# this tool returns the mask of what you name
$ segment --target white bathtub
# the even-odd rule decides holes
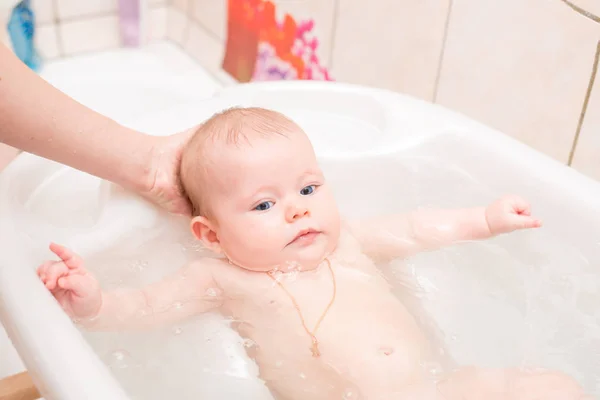
[[[589,392],[600,396],[600,313],[596,307],[600,299],[600,188],[599,184],[502,134],[442,108],[390,92],[336,83],[283,82],[245,85],[219,90],[211,101],[194,101],[123,122],[159,136],[195,123],[230,105],[260,105],[286,112],[304,127],[313,142],[344,213],[352,216],[405,211],[420,206],[460,207],[484,204],[507,192],[517,193],[532,201],[534,213],[545,221],[544,229],[505,236],[482,243],[470,243],[418,256],[389,266],[398,278],[418,285],[418,290],[402,290],[398,284],[398,295],[423,317],[422,321],[451,363],[490,366],[538,366],[559,369],[576,377]],[[70,244],[85,257],[106,287],[149,282],[179,267],[190,254],[202,253],[188,238],[184,220],[165,215],[131,194],[104,191],[112,188],[89,176],[26,154],[11,164],[0,178],[0,316],[22,358],[47,399],[223,399],[267,399],[271,397],[258,379],[256,365],[245,356],[243,341],[216,315],[203,316],[188,323],[144,333],[79,333],[37,279],[33,269],[49,255],[46,246],[52,240]]]

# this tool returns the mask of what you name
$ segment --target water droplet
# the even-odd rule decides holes
[[[133,262],[130,267],[133,270],[142,272],[148,265],[148,263],[147,261],[137,260]]]
[[[426,362],[422,364],[423,369],[430,375],[435,377],[441,375],[443,371],[442,367],[439,363],[435,362]]]
[[[351,389],[348,389],[344,390],[342,397],[343,400],[352,400],[357,398],[355,391]]]
[[[144,309],[139,309],[137,313],[139,317],[143,317],[150,314],[151,313],[150,310]]]
[[[244,339],[243,343],[244,347],[249,348],[256,346],[256,342],[255,342],[251,339]]]
[[[217,288],[210,288],[206,290],[206,295],[210,297],[217,297],[220,293],[221,291]]]
[[[306,375],[304,373],[300,373],[299,376],[301,379],[306,379]]]
[[[130,364],[131,355],[127,351],[120,349],[121,350],[116,350],[112,352],[109,356],[108,364],[112,368],[117,368],[122,369],[127,368]]]
[[[283,362],[279,360],[277,361],[276,361],[275,365],[278,369],[279,368],[283,365]]]
[[[182,333],[182,329],[180,327],[176,327],[173,329],[173,333],[176,335],[180,335]]]
[[[183,306],[184,305],[180,302],[175,302],[174,304],[173,302],[173,307],[176,309],[181,309]]]

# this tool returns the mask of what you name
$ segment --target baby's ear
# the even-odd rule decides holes
[[[219,239],[215,229],[213,223],[205,217],[199,216],[195,216],[192,220],[190,225],[193,235],[204,244],[205,247],[217,253],[221,253],[221,247]]]

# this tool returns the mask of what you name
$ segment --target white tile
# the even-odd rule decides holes
[[[66,55],[72,55],[77,53],[101,50],[119,47],[121,43],[119,29],[118,16],[113,16],[99,17],[62,23],[59,29],[62,40],[64,51]]]
[[[118,8],[118,0],[55,0],[57,3],[57,10],[59,19],[70,19],[81,16],[90,15],[95,15],[113,13],[117,12]]]
[[[207,70],[214,73],[220,71],[223,58],[224,47],[222,42],[216,39],[211,35],[206,32],[203,28],[199,27],[197,23],[192,23],[190,26],[189,36],[183,48]]]
[[[10,39],[8,33],[6,29],[0,29],[0,43],[1,43],[11,48]],[[7,22],[10,17],[10,10],[7,10],[0,8],[0,26],[6,26]]]
[[[53,0],[32,0],[32,6],[35,14],[36,22],[39,24],[43,24],[50,23],[54,22],[54,17],[55,19],[54,13]]]
[[[36,27],[35,41],[37,49],[40,53],[41,57],[46,60],[56,58],[60,56],[60,52],[58,43],[57,28],[56,24],[49,24],[45,25],[41,25]]]
[[[179,44],[183,44],[188,27],[189,22],[189,18],[181,11],[173,7],[169,7],[167,11],[167,38],[168,38]]]
[[[149,14],[149,26],[151,38],[155,40],[158,39],[162,39],[166,37],[167,29],[167,14],[168,6],[161,6],[154,8],[150,9]]]
[[[220,39],[225,41],[227,18],[227,0],[191,0],[191,13],[192,17]]]

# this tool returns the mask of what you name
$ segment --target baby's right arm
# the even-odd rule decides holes
[[[83,260],[64,247],[53,244],[49,247],[62,261],[47,261],[38,268],[38,274],[41,280],[52,293],[68,315],[88,330],[106,330],[146,328],[173,323],[191,316],[218,308],[222,303],[221,291],[212,276],[210,265],[206,263],[195,262],[183,268],[173,275],[140,289],[131,289],[103,292],[95,277],[84,268]]]

